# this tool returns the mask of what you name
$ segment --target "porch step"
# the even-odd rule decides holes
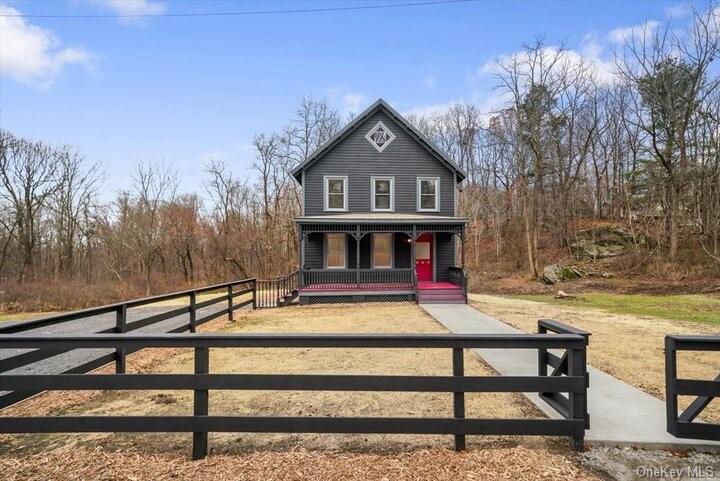
[[[417,291],[417,301],[422,304],[433,303],[446,303],[450,304],[452,303],[465,304],[465,297],[463,291],[460,289],[426,289]]]
[[[456,288],[442,288],[440,289],[417,289],[417,291],[420,295],[420,293],[429,295],[440,294],[438,295],[457,294],[457,293],[461,294],[463,293],[462,289]]]

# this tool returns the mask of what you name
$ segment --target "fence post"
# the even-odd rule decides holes
[[[234,286],[230,285],[227,287],[228,303],[228,317],[229,321],[233,322],[234,320],[233,297],[233,287]]]
[[[678,408],[676,384],[677,374],[677,355],[676,351],[675,340],[669,336],[665,336],[665,372],[666,378],[665,382],[666,386],[666,412],[667,432],[677,437]]]
[[[192,291],[190,294],[189,320],[189,329],[190,333],[196,333],[196,292]]]
[[[125,333],[127,330],[126,326],[127,320],[127,304],[121,304],[116,311],[116,324],[115,331],[118,333]],[[126,349],[122,348],[116,348],[116,355],[115,364],[116,370],[116,374],[125,374],[126,370]]]
[[[454,417],[456,421],[465,418],[465,401],[464,392],[461,391],[453,393]],[[462,348],[453,348],[453,376],[464,376],[464,353]],[[455,434],[455,450],[457,451],[464,450],[466,446],[465,434]],[[456,432],[460,431],[456,426]]]
[[[539,347],[538,350],[538,376],[547,376],[547,349],[544,347]],[[539,324],[538,325],[538,334],[547,334],[547,328]]]
[[[207,456],[208,446],[208,431],[197,431],[193,433],[193,441],[192,456],[193,460],[201,459]],[[207,389],[194,389],[194,409],[193,413],[196,420],[200,416],[208,416],[209,410],[209,394]],[[196,347],[194,355],[195,355],[194,364],[196,375],[209,373],[209,347]]]
[[[569,418],[583,420],[586,425],[588,421],[586,414],[586,397],[587,387],[583,385],[582,393],[568,392]],[[586,369],[584,351],[587,347],[583,345],[582,349],[572,348],[568,350],[568,376],[580,376],[585,378]],[[573,449],[581,452],[584,448],[584,428],[580,435],[571,436],[571,444]]]
[[[252,305],[253,309],[257,309],[257,280],[253,278],[252,283]]]

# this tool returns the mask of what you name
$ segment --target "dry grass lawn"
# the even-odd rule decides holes
[[[452,436],[210,433],[211,456],[205,461],[189,463],[190,434],[68,434],[0,436],[0,470],[14,474],[9,479],[86,479],[104,472],[103,479],[439,479],[598,479],[591,473],[579,467],[564,439],[468,436],[468,453],[452,453]],[[212,349],[210,373],[268,373],[431,374],[446,375],[452,372],[450,350],[408,349]],[[448,393],[366,393],[214,391],[210,393],[210,414],[302,416],[452,416],[452,395]],[[234,323],[219,320],[205,328],[233,332],[317,332],[380,333],[405,332],[422,333],[447,332],[413,303],[322,306],[307,306],[238,312]],[[192,412],[192,392],[114,392],[76,393],[66,398],[63,393],[49,393],[4,411],[1,415],[68,414],[186,415]],[[494,418],[502,417],[529,418],[543,416],[520,394],[484,393],[466,395],[466,416]],[[175,348],[172,352],[153,350],[129,357],[129,372],[192,372],[192,352]],[[489,375],[492,371],[473,354],[466,353],[466,374]]]
[[[471,294],[470,301],[473,306],[485,313],[527,332],[536,332],[538,318],[549,318],[561,321],[592,333],[588,353],[588,360],[593,366],[606,372],[659,398],[664,399],[664,337],[668,334],[720,334],[720,326],[710,324],[676,321],[653,317],[610,313],[604,311],[560,305],[550,305],[545,303],[487,295]],[[680,377],[711,380],[720,373],[720,355],[713,353],[681,352],[678,356],[678,373]],[[711,403],[702,414],[703,419],[714,422],[720,422],[720,406],[716,400]],[[692,398],[680,397],[680,404],[685,408]]]

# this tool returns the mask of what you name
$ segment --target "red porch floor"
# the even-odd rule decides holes
[[[329,291],[336,292],[359,291],[388,291],[411,290],[413,284],[405,283],[361,283],[359,286],[355,283],[327,283],[325,284],[314,284],[301,288],[300,293],[306,292]],[[418,282],[418,290],[455,289],[459,287],[449,282],[443,281],[438,282],[424,281]]]

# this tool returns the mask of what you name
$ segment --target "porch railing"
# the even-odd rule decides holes
[[[298,271],[293,272],[284,276],[266,280],[257,280],[256,287],[256,301],[254,307],[260,308],[273,307],[280,307],[290,300],[297,294],[298,278]]]
[[[468,300],[468,280],[466,272],[462,268],[458,267],[450,267],[449,269],[448,276],[449,282],[453,283],[462,288],[465,299],[466,304]]]
[[[342,269],[312,270],[304,269],[300,271],[302,282],[301,287],[320,287],[330,289],[337,289],[351,287],[386,288],[413,289],[413,269],[407,268],[399,269]]]

